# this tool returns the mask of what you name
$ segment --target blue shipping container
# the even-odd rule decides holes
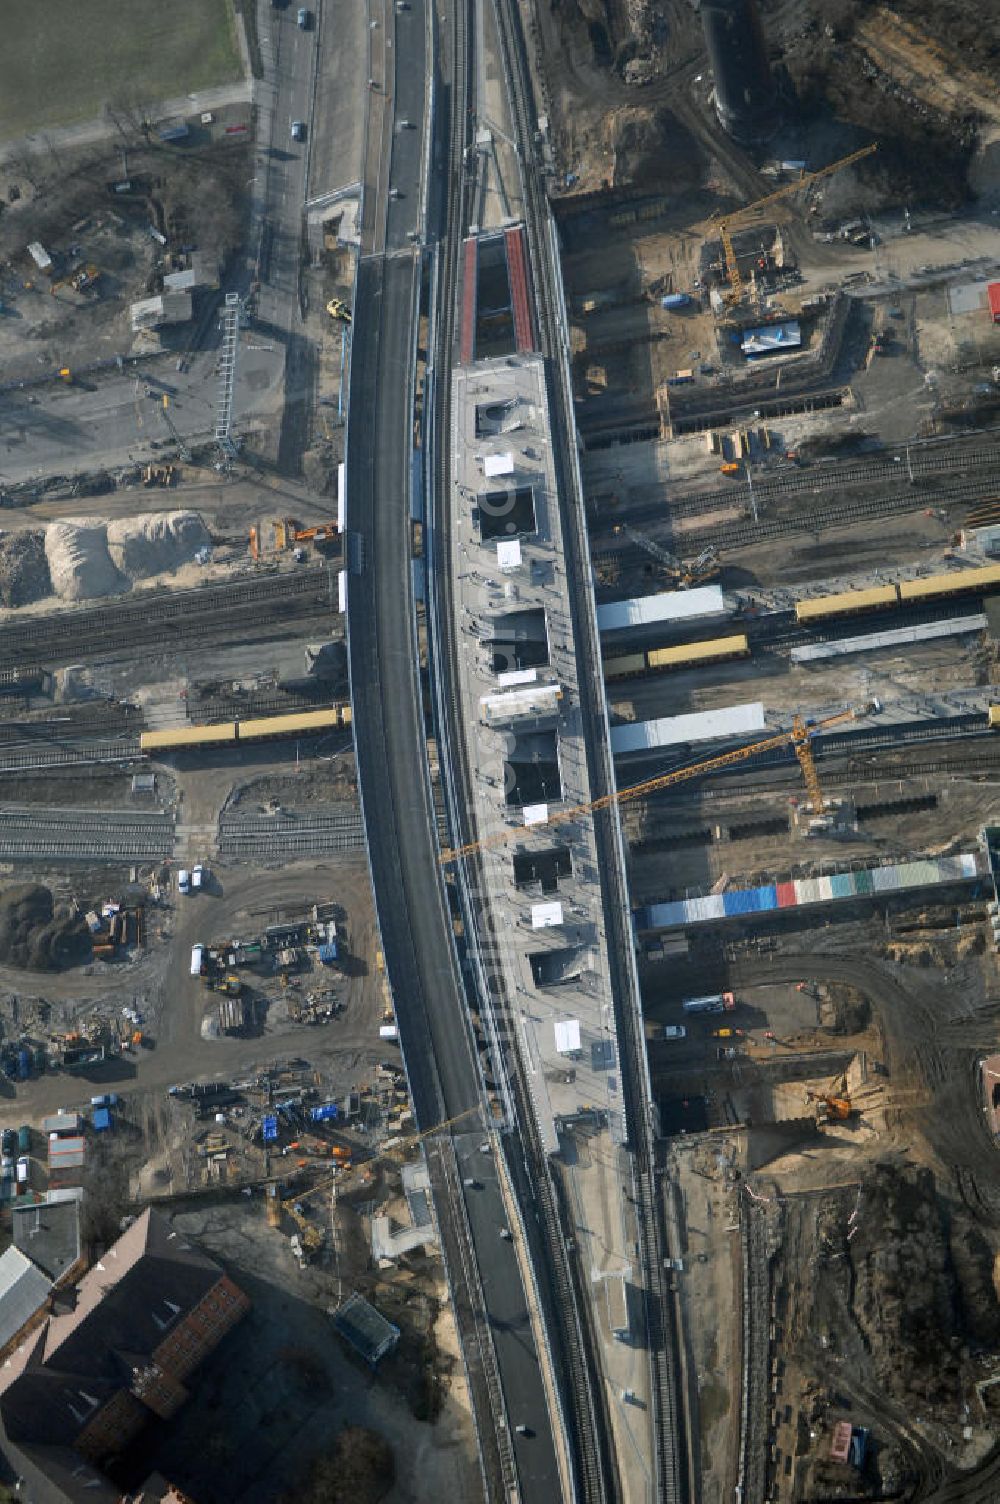
[[[334,962],[338,959],[338,950],[337,941],[325,943],[318,948],[318,956],[321,963],[326,964]]]
[[[277,1141],[278,1134],[277,1117],[274,1115],[265,1115],[262,1121],[263,1139],[265,1143],[272,1143]]]
[[[31,1055],[29,1050],[23,1048],[19,1050],[17,1059],[18,1077],[21,1080],[27,1080],[31,1072]]]
[[[326,1121],[336,1119],[339,1115],[339,1109],[337,1104],[330,1103],[310,1109],[310,1119],[315,1122]]]
[[[668,310],[687,306],[690,300],[687,294],[681,293],[671,293],[661,298],[661,307]]]
[[[93,1116],[93,1124],[95,1131],[102,1132],[111,1129],[111,1117],[110,1110],[105,1107],[94,1109]]]

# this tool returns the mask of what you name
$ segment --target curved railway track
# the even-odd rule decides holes
[[[594,817],[599,857],[604,854],[608,885],[604,890],[610,966],[626,1000],[618,1014],[634,1180],[646,1310],[652,1432],[654,1437],[653,1488],[661,1504],[682,1504],[689,1496],[678,1377],[676,1317],[664,1278],[662,1203],[655,1175],[654,1151],[645,1096],[645,1044],[628,1003],[633,988],[627,972],[632,945],[623,875],[618,868],[616,820],[605,811]],[[578,651],[587,653],[595,625],[580,622],[581,602],[576,596],[590,569],[583,507],[576,504],[570,448],[576,441],[572,394],[563,390],[560,368],[563,357],[560,292],[552,258],[558,253],[549,241],[549,212],[534,152],[536,122],[519,8],[514,0],[495,0],[500,52],[509,89],[515,135],[524,153],[525,228],[534,276],[541,348],[545,358],[557,485],[567,498],[563,538]],[[609,1450],[605,1396],[596,1392],[590,1376],[573,1374],[577,1436],[582,1425],[592,1430],[590,1444],[580,1453],[586,1497],[614,1498],[621,1486]],[[603,695],[599,681],[599,653],[595,639],[590,672],[581,673],[584,721],[600,761],[597,775],[608,788],[614,784],[604,733]],[[579,1340],[573,1345],[578,1359],[586,1352]]]
[[[517,1143],[506,1146],[511,1179],[523,1188],[526,1234],[530,1244],[559,1393],[561,1415],[551,1417],[554,1432],[564,1422],[574,1477],[574,1497],[589,1504],[602,1504],[617,1497],[604,1426],[598,1426],[593,1387],[594,1365],[580,1314],[581,1301],[561,1228],[561,1217],[551,1173],[537,1127],[529,1089],[518,1049],[511,1049],[507,1061],[519,1132]],[[460,240],[472,212],[469,186],[462,171],[469,117],[465,109],[453,108],[449,146],[449,181],[462,184],[462,192],[447,195],[447,221],[438,256],[435,343],[433,485],[435,524],[431,531],[435,553],[432,608],[444,682],[438,686],[440,756],[450,770],[455,793],[449,836],[453,846],[475,838],[469,815],[475,804],[459,693],[458,652],[450,561],[451,367],[458,354],[456,321]],[[486,892],[478,867],[468,874],[467,901],[478,930],[489,935],[489,917],[476,895]],[[483,1003],[505,1019],[511,1016],[496,975],[489,978],[496,991]],[[463,6],[458,0],[454,44],[457,51],[472,47],[471,29],[462,25]],[[472,76],[471,58],[460,58],[466,77]],[[499,26],[504,31],[503,0],[496,7]]]

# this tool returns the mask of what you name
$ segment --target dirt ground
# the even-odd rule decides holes
[[[272,1504],[304,1477],[313,1458],[329,1449],[341,1426],[358,1425],[374,1430],[391,1446],[396,1480],[384,1498],[391,1504],[429,1498],[479,1498],[480,1486],[461,1365],[440,1313],[447,1298],[439,1258],[411,1256],[412,1273],[387,1275],[385,1284],[374,1283],[363,1243],[368,1220],[342,1207],[335,1216],[327,1252],[320,1262],[300,1271],[289,1251],[287,1236],[266,1226],[262,1201],[179,1203],[172,1211],[174,1227],[220,1259],[252,1300],[254,1308],[195,1379],[191,1399],[155,1452],[155,1462],[171,1480],[207,1504]],[[401,1330],[400,1346],[373,1374],[332,1329],[330,1313],[355,1288],[361,1288]]]
[[[129,305],[162,291],[164,274],[177,269],[150,233],[150,225],[174,245],[196,245],[211,289],[239,241],[243,227],[251,153],[246,135],[226,133],[225,126],[247,121],[246,105],[223,111],[211,125],[195,127],[183,145],[162,143],[126,123],[121,141],[83,149],[38,150],[8,158],[0,169],[0,192],[9,200],[0,216],[0,291],[4,329],[2,373],[17,377],[41,363],[53,368],[88,366],[103,349],[109,354],[133,349]],[[192,325],[184,323],[158,332],[166,348],[186,349]],[[39,241],[54,262],[50,272],[40,273],[26,252],[28,243]],[[97,268],[92,287],[79,293],[64,280],[84,266]],[[128,181],[129,192],[111,193],[113,184]],[[123,176],[123,145],[127,152],[127,176]],[[194,296],[204,301],[210,294],[203,290]]]

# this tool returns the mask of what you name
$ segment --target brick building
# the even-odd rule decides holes
[[[62,1292],[62,1308],[31,1334],[0,1368],[0,1444],[23,1481],[22,1496],[35,1504],[111,1504],[122,1496],[105,1474],[152,1416],[169,1420],[187,1399],[185,1382],[249,1308],[248,1299],[211,1258],[182,1239],[158,1213],[148,1209],[73,1289]]]

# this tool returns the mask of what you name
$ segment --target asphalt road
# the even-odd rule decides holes
[[[348,522],[352,552],[364,565],[349,581],[348,620],[357,763],[386,969],[392,986],[417,1121],[422,1128],[465,1112],[481,1102],[481,1086],[462,983],[455,962],[448,909],[435,840],[435,818],[426,764],[425,731],[412,598],[409,510],[412,417],[410,381],[419,286],[419,256],[405,246],[418,209],[423,81],[415,71],[415,32],[423,33],[421,6],[397,14],[399,58],[409,32],[398,109],[411,124],[401,131],[384,127],[369,143],[368,190],[400,189],[383,219],[377,208],[368,223],[369,244],[386,245],[394,254],[365,256],[360,265],[355,297],[347,459]],[[527,1304],[510,1245],[499,1236],[506,1218],[492,1162],[478,1155],[464,1197],[510,1425],[528,1425],[532,1435],[512,1435],[523,1499],[549,1501],[559,1494],[558,1472]],[[456,1145],[461,1158],[475,1153],[481,1134],[473,1133]],[[372,158],[381,146],[389,156],[380,163]],[[498,1418],[480,1414],[481,1426]]]
[[[408,371],[411,364],[411,333],[418,292],[418,263],[415,254],[363,260],[356,291],[350,414],[356,414],[348,445],[349,527],[360,536],[365,568],[349,582],[348,615],[356,752],[377,910],[417,1121],[422,1129],[464,1112],[482,1099],[462,987],[453,959],[449,920],[433,833],[435,820],[425,768],[424,725],[414,637],[408,514],[410,472]],[[459,1159],[475,1156],[465,1200],[511,1426],[528,1423],[535,1435],[513,1438],[524,1498],[550,1501],[560,1488],[540,1373],[524,1293],[509,1244],[498,1235],[507,1222],[491,1161],[474,1153],[481,1134],[460,1140]]]

